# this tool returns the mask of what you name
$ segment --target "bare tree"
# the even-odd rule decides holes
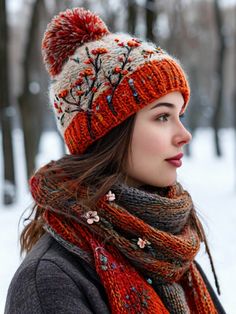
[[[137,4],[135,0],[128,0],[128,32],[132,34],[135,34],[136,25],[137,17]]]
[[[154,42],[155,42],[154,27],[156,19],[155,1],[156,0],[146,0],[146,9],[145,7],[146,15],[146,38],[151,41]]]
[[[30,87],[32,72],[36,66],[36,72],[39,72],[37,66],[41,61],[40,48],[38,47],[39,37],[40,14],[42,11],[46,12],[44,5],[44,0],[36,0],[33,4],[31,18],[30,20],[25,48],[23,64],[23,89],[19,99],[20,110],[24,137],[25,151],[28,179],[35,168],[35,157],[38,151],[39,142],[43,127],[43,120],[42,99],[40,94],[35,94],[30,91]],[[40,73],[37,73],[38,77],[40,81]]]
[[[13,156],[12,130],[11,123],[11,110],[9,92],[8,60],[8,31],[7,22],[6,5],[5,0],[0,0],[0,60],[0,69],[1,67],[0,76],[0,119],[0,123],[2,131],[3,154],[4,166],[4,192],[3,198],[4,204],[10,204],[14,202],[15,196],[15,178]]]
[[[223,21],[219,4],[219,0],[214,0],[214,7],[216,26],[216,31],[218,38],[218,47],[216,69],[217,82],[216,99],[216,104],[214,110],[212,121],[212,125],[214,130],[215,146],[217,156],[221,156],[222,154],[220,146],[219,136],[218,131],[219,133],[221,119],[221,115],[223,104],[224,77],[224,60],[226,44],[225,43],[225,38],[224,34]]]

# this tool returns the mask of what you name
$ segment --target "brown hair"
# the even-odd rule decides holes
[[[96,201],[110,189],[113,184],[120,180],[126,180],[125,171],[125,166],[127,161],[133,130],[135,115],[132,115],[127,119],[116,127],[111,130],[107,135],[99,139],[88,148],[84,154],[80,155],[66,155],[56,161],[56,166],[59,166],[65,170],[68,176],[74,180],[77,186],[83,185],[96,187],[96,192],[86,200],[86,205],[92,208],[95,206]],[[21,253],[26,252],[27,254],[44,233],[42,216],[44,209],[36,204],[32,208],[31,213],[24,220],[24,222],[29,222],[24,228],[20,237]]]

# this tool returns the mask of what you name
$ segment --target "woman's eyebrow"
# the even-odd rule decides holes
[[[158,103],[152,107],[151,106],[150,110],[154,109],[158,107],[163,107],[174,108],[175,107],[174,104],[170,103],[163,102],[165,103]]]

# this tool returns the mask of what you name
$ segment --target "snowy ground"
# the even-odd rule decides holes
[[[195,203],[196,207],[202,218],[208,238],[222,292],[220,299],[225,308],[227,314],[236,314],[236,302],[234,286],[236,281],[236,265],[235,261],[236,257],[236,231],[235,227],[236,219],[236,183],[233,175],[236,171],[233,161],[235,148],[233,144],[235,140],[233,132],[223,130],[221,133],[221,140],[223,147],[224,156],[219,159],[214,158],[212,143],[213,133],[209,130],[199,130],[194,137],[192,148],[193,152],[193,157],[183,159],[183,166],[179,170],[179,180],[190,192]],[[4,313],[4,306],[8,286],[13,275],[20,262],[18,238],[22,225],[18,226],[20,217],[22,213],[31,203],[31,199],[27,191],[25,175],[25,166],[23,160],[22,143],[22,137],[19,131],[14,134],[15,142],[15,148],[18,158],[16,161],[17,175],[17,182],[19,189],[19,193],[16,205],[6,208],[1,204],[0,211],[0,219],[1,223],[0,234],[0,314]],[[42,138],[41,145],[41,151],[37,160],[38,166],[52,159],[57,159],[60,155],[60,144],[57,137],[54,133],[48,133]],[[202,248],[197,258],[201,264],[214,288],[213,277],[210,268],[208,259]],[[0,178],[2,178],[1,155],[0,153]],[[2,188],[2,183],[0,179],[0,192]]]

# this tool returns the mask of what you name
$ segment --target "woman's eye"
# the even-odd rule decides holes
[[[171,115],[168,114],[163,114],[158,117],[157,118],[158,121],[164,122],[168,121],[168,117]]]

